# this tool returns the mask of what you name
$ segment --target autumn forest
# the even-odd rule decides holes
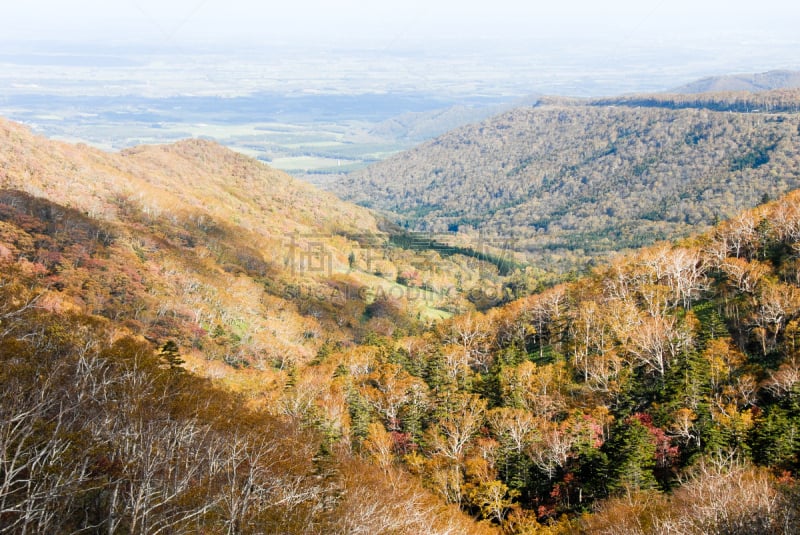
[[[333,189],[364,205],[354,205],[212,142],[197,139],[112,153],[38,137],[20,124],[0,122],[0,533],[544,534],[797,533],[800,520],[800,211],[798,93],[779,91],[760,94],[648,95],[605,100],[552,99],[470,125],[346,178]],[[477,233],[510,238],[511,249],[476,247]],[[421,240],[414,230],[436,230],[436,239]]]

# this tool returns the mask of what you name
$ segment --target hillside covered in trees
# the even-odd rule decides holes
[[[93,222],[62,206],[5,191],[0,206],[0,431],[0,533],[123,533],[128,534],[233,533],[483,533],[487,531],[399,471],[389,480],[381,470],[326,439],[322,432],[277,407],[253,408],[252,398],[185,371],[181,348],[171,339],[159,344],[135,334],[145,307],[133,310],[116,300],[128,291],[114,286],[105,309],[90,314],[80,304],[61,297],[63,280],[32,254],[80,265],[83,275],[70,278],[87,286],[103,284],[111,271],[122,284],[138,284],[119,266],[103,232]],[[60,214],[58,222],[40,218],[38,214]],[[74,247],[82,252],[77,258],[63,252]]]
[[[698,95],[646,95],[587,101],[558,98],[542,98],[537,106],[517,109],[476,124],[463,127],[388,160],[349,175],[333,188],[344,198],[389,213],[412,229],[439,232],[470,232],[474,229],[510,241],[539,265],[565,271],[611,251],[641,246],[701,229],[799,186],[800,98],[795,90],[760,93],[735,93]]]
[[[0,186],[18,191],[4,193],[5,205],[18,208],[44,222],[30,230],[32,237],[14,247],[12,256],[26,258],[59,280],[54,298],[69,301],[83,312],[111,317],[128,316],[132,332],[159,340],[175,336],[186,347],[204,350],[240,367],[271,368],[274,362],[309,361],[324,344],[351,343],[373,330],[387,334],[403,326],[406,318],[428,321],[482,305],[480,295],[507,296],[510,282],[522,280],[465,249],[438,253],[430,248],[409,246],[375,215],[211,142],[190,140],[167,146],[140,147],[113,154],[36,137],[19,125],[0,121]],[[88,283],[84,248],[76,245],[52,246],[41,241],[37,235],[55,224],[66,237],[78,231],[101,237],[108,265],[93,273]],[[61,205],[58,209],[40,205],[41,198]]]
[[[396,339],[376,338],[354,351],[335,352],[304,372],[307,383],[331,376],[348,387],[349,438],[380,467],[404,466],[447,500],[511,533],[796,533],[800,511],[800,445],[798,441],[800,381],[797,337],[800,324],[800,287],[798,249],[800,234],[800,193],[738,215],[706,234],[674,244],[664,243],[616,259],[573,283],[563,284],[491,311],[453,317],[420,334]]]
[[[369,211],[347,204],[215,144],[197,140],[161,147],[144,147],[113,154],[36,137],[19,125],[1,122],[0,131],[0,323],[0,532],[19,533],[409,533],[482,533],[488,531],[400,470],[390,476],[362,459],[328,427],[323,413],[313,417],[308,409],[317,398],[290,395],[298,372],[333,350],[351,347],[372,336],[399,334],[477,305],[468,292],[476,282],[502,289],[506,275],[471,251],[445,252],[402,246]]]

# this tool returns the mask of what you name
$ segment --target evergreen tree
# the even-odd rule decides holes
[[[631,417],[615,426],[612,439],[606,444],[605,451],[609,458],[611,469],[610,489],[618,491],[629,489],[636,490],[652,489],[657,487],[657,482],[653,472],[656,466],[656,445],[648,428],[637,417]]]
[[[168,365],[169,369],[176,372],[184,372],[183,365],[186,362],[181,358],[178,345],[172,340],[169,340],[160,348],[159,357],[164,363]]]
[[[351,431],[355,447],[360,447],[361,441],[367,437],[368,431],[368,427],[372,420],[371,408],[368,402],[360,393],[357,388],[351,386],[348,390],[346,399],[351,422]]]
[[[787,411],[779,407],[772,407],[766,415],[753,430],[751,438],[752,455],[755,462],[768,466],[777,466],[789,470],[796,468],[798,459],[797,455],[800,444],[800,438],[798,434],[800,430],[799,422],[791,417]]]

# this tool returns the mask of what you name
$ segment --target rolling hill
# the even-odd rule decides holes
[[[539,100],[539,95],[534,94],[507,103],[488,106],[479,106],[457,105],[446,108],[420,112],[408,112],[391,118],[377,124],[368,133],[388,140],[419,143],[438,136],[463,125],[480,121],[514,108],[526,105],[533,105]]]
[[[775,70],[762,73],[750,74],[734,74],[704,78],[676,88],[671,91],[675,93],[701,93],[738,91],[759,92],[781,89],[794,89],[800,87],[800,72],[784,70]]]
[[[260,163],[208,141],[189,140],[166,146],[145,146],[114,153],[38,138],[20,125],[0,121],[0,187],[17,190],[58,204],[89,218],[109,236],[110,254],[140,283],[130,305],[147,309],[136,316],[136,332],[159,339],[169,334],[188,347],[211,347],[224,361],[268,369],[274,362],[309,361],[325,343],[348,343],[372,331],[391,332],[396,326],[428,321],[475,307],[467,297],[472,287],[501,289],[506,278],[492,263],[462,254],[441,254],[424,248],[395,246],[383,222],[367,210],[349,204]],[[86,313],[103,313],[107,296],[88,297],[78,282],[68,292]],[[80,262],[45,262],[47,269],[65,279]]]
[[[584,101],[558,98],[541,99],[537,106],[519,108],[479,123],[462,127],[411,150],[347,176],[331,188],[343,198],[384,212],[413,229],[445,233],[477,230],[495,238],[508,240],[540,265],[565,271],[611,251],[634,247],[685,234],[800,186],[798,93],[782,91],[759,94],[646,95]]]

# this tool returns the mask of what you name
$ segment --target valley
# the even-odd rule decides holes
[[[5,401],[0,407],[3,448],[21,451],[3,475],[3,530],[75,531],[100,526],[113,532],[224,532],[235,523],[242,532],[343,533],[362,529],[378,533],[602,533],[654,521],[696,534],[728,529],[778,531],[797,519],[797,411],[796,334],[800,311],[796,248],[800,235],[800,197],[791,192],[752,210],[740,210],[708,231],[621,255],[570,281],[555,280],[495,242],[446,243],[407,231],[363,207],[356,207],[211,141],[187,140],[170,145],[133,147],[114,153],[37,137],[22,125],[0,123],[0,326],[0,387]]]
[[[792,6],[610,3],[335,3],[254,4],[232,0],[61,4],[45,0],[0,8],[0,473],[0,533],[398,535],[797,534],[800,516],[800,102]]]

